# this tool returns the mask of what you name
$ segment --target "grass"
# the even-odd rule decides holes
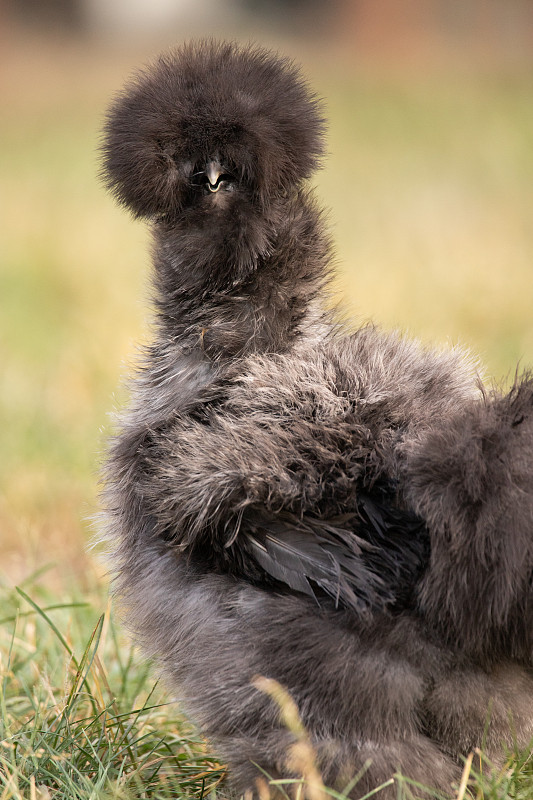
[[[110,426],[107,414],[124,400],[119,384],[147,331],[147,278],[149,266],[146,231],[113,206],[96,181],[96,145],[103,109],[128,72],[148,57],[142,47],[120,50],[89,42],[45,41],[12,35],[3,41],[0,171],[1,178],[0,329],[0,533],[2,541],[0,600],[1,737],[0,800],[115,797],[200,797],[214,791],[223,771],[172,704],[131,649],[108,607],[106,577],[86,551],[90,516],[95,512],[98,463]],[[302,55],[307,73],[328,103],[330,156],[317,180],[317,192],[329,212],[339,263],[338,287],[353,318],[404,329],[428,342],[460,342],[480,356],[491,376],[513,375],[516,361],[531,362],[533,351],[533,227],[532,72],[489,69],[477,72],[429,71],[425,74],[356,68],[326,51]],[[503,771],[477,777],[472,796],[486,800],[533,797],[528,753],[512,756]]]
[[[16,800],[53,797],[59,800],[87,800],[91,798],[199,798],[212,796],[224,775],[224,769],[208,751],[206,746],[154,682],[146,666],[141,666],[134,660],[132,650],[115,624],[103,592],[83,602],[59,602],[55,596],[31,582],[29,586],[12,590],[3,589],[0,649],[0,796],[5,800]],[[98,606],[107,610],[98,617]]]
[[[0,799],[7,800],[132,800],[136,798],[194,800],[224,796],[225,769],[159,686],[155,685],[148,667],[139,663],[115,620],[101,586],[80,600],[60,598],[43,585],[44,573],[15,588],[0,587],[2,614],[0,621]],[[344,800],[358,776],[340,793],[324,787],[314,762],[314,752],[290,696],[273,681],[258,678],[255,685],[280,704],[283,722],[295,733],[296,742],[289,756],[298,779],[271,782],[266,774],[262,790],[262,800],[270,797],[274,786],[286,795],[317,800]],[[511,754],[503,767],[489,771],[486,761],[481,769],[473,770],[471,757],[465,765],[464,785],[457,790],[457,800],[467,797],[479,800],[529,800],[533,792],[533,770],[528,753]],[[416,798],[418,786],[397,775],[398,800]],[[379,790],[365,797],[379,797]],[[427,796],[439,800],[438,792]]]

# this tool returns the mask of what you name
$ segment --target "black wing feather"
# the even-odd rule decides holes
[[[367,568],[361,556],[363,547],[372,547],[368,543],[359,541],[358,537],[333,525],[330,521],[323,525],[321,520],[307,517],[301,520],[283,514],[272,519],[260,512],[254,512],[241,530],[248,552],[269,576],[297,591],[317,598],[317,587],[334,599],[337,605],[344,605],[360,612],[369,605],[376,605],[386,590],[380,577]]]
[[[357,511],[327,519],[306,515],[300,518],[288,513],[270,514],[263,509],[250,509],[244,515],[235,545],[240,551],[240,560],[256,564],[255,577],[261,583],[261,577],[288,586],[291,590],[308,595],[319,601],[324,594],[334,599],[336,605],[361,613],[367,610],[398,610],[412,604],[414,588],[429,560],[429,536],[423,521],[410,512],[396,507],[394,492],[381,488],[372,495],[363,493],[358,496]]]

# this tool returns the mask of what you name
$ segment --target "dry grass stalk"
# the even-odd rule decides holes
[[[295,737],[296,741],[289,749],[286,764],[288,771],[302,776],[302,784],[296,784],[296,791],[301,791],[302,786],[308,800],[326,800],[327,796],[322,778],[316,764],[316,753],[300,717],[296,704],[288,691],[275,680],[261,676],[256,676],[252,682],[257,689],[270,696],[279,707],[282,721]],[[269,787],[263,786],[261,792],[258,787],[261,800],[268,800],[265,791]]]

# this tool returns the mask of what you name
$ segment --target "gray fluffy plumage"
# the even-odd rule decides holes
[[[425,350],[418,343],[368,327],[346,335],[323,308],[331,251],[319,210],[303,184],[321,158],[323,123],[319,106],[291,64],[263,50],[203,42],[165,56],[129,86],[110,109],[103,142],[105,181],[120,202],[152,223],[157,316],[154,339],[132,385],[131,405],[123,414],[107,460],[104,498],[107,536],[125,617],[137,642],[156,659],[171,689],[230,766],[230,781],[235,791],[255,790],[259,766],[275,777],[291,774],[286,759],[293,735],[282,726],[275,703],[251,684],[258,673],[277,680],[290,690],[311,737],[325,781],[340,788],[370,759],[372,763],[351,793],[355,799],[399,770],[415,780],[448,793],[461,772],[461,757],[480,745],[497,764],[505,746],[524,745],[533,736],[532,617],[533,531],[533,380],[525,375],[508,394],[487,391],[462,353]],[[379,796],[396,798],[395,788]]]

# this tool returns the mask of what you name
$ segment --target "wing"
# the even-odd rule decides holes
[[[429,560],[429,536],[424,522],[410,512],[397,507],[390,492],[379,491],[372,494],[359,494],[357,511],[328,519],[305,515],[301,518],[284,512],[274,515],[256,507],[243,515],[238,536],[230,548],[244,573],[255,582],[280,584],[312,597],[318,602],[326,595],[333,599],[337,607],[346,607],[360,614],[368,610],[399,610],[412,605],[414,588]]]

